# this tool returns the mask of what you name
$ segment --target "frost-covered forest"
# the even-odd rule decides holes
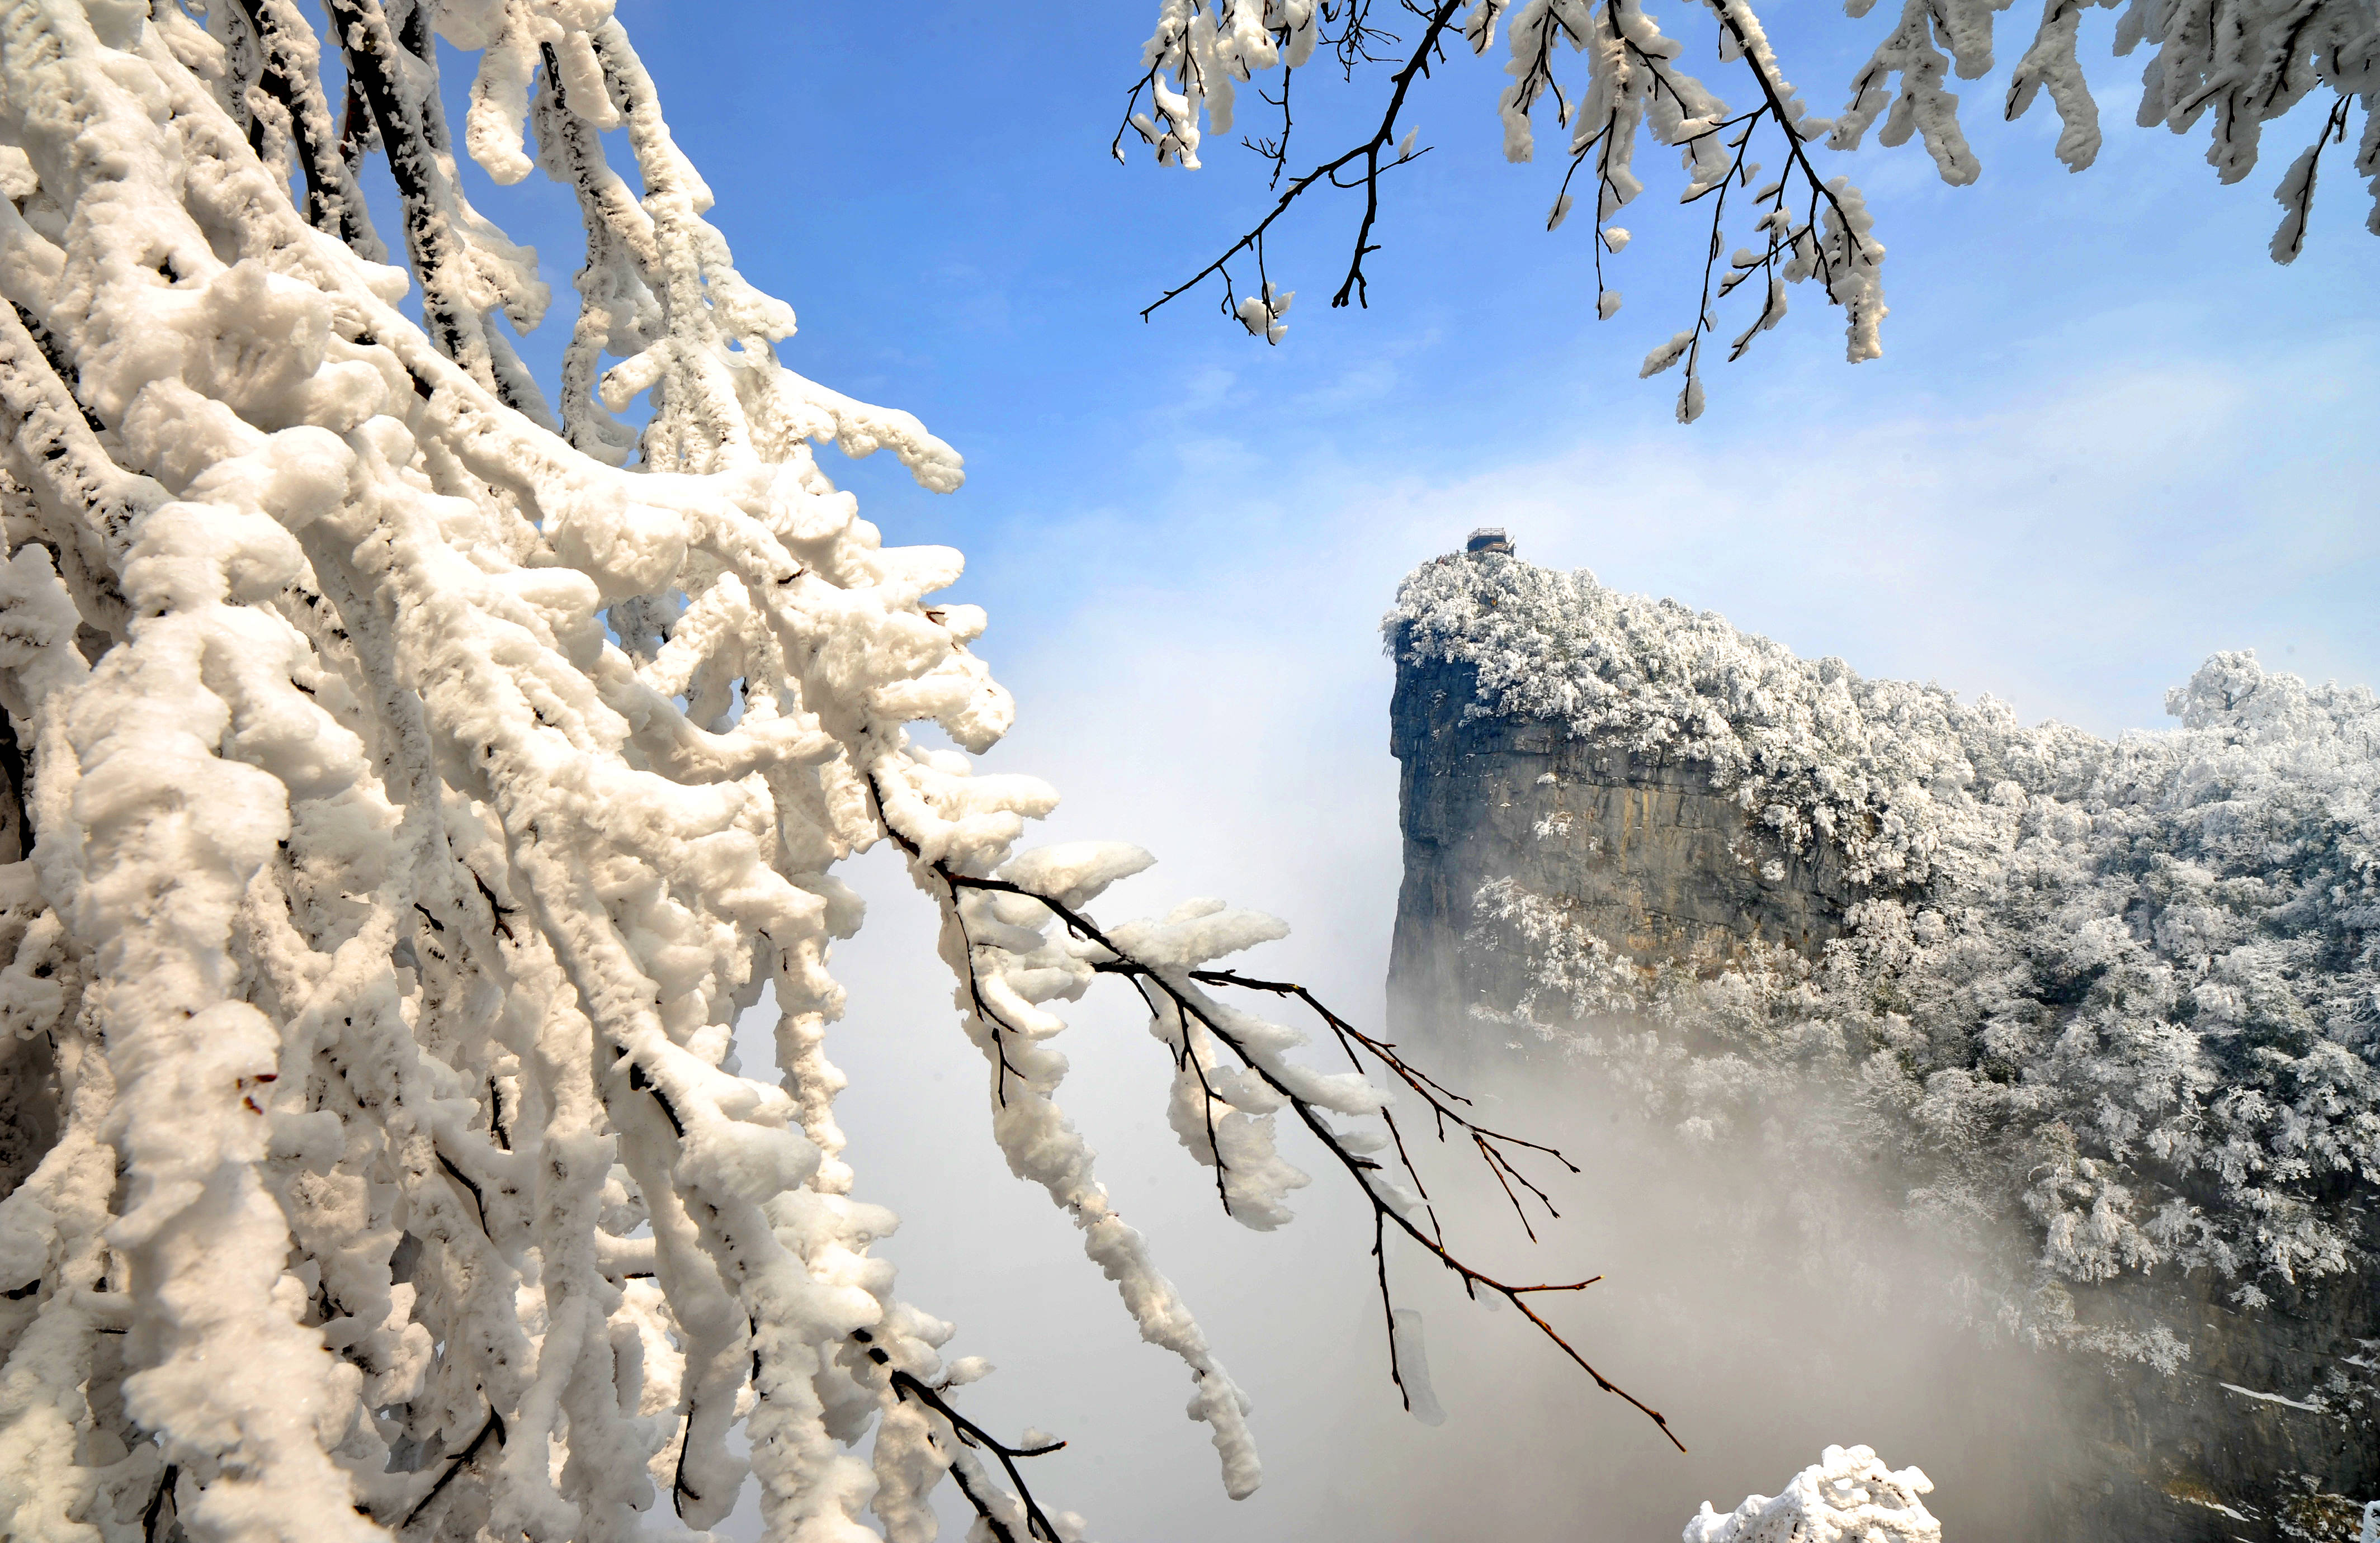
[[[1740,957],[1644,962],[1583,926],[1562,900],[1503,879],[1482,887],[1466,946],[1517,957],[1519,988],[1473,1010],[1527,1026],[1634,1092],[1685,1139],[1889,1154],[1914,1217],[1951,1240],[1967,1236],[1982,1264],[1973,1312],[2042,1336],[2169,1368],[2185,1351],[2165,1327],[2118,1329],[2075,1322],[2067,1286],[2143,1271],[2212,1272],[2238,1308],[2254,1312],[2272,1287],[2362,1270],[2359,1221],[2380,1180],[2380,701],[2363,687],[2312,686],[2244,653],[2217,654],[2166,699],[2180,727],[2107,741],[2053,722],[2027,729],[2002,702],[1855,674],[1839,658],[1805,660],[1710,613],[1605,589],[1588,572],[1554,573],[1488,552],[1423,566],[1385,623],[1392,648],[1475,668],[1478,695],[1466,711],[1546,721],[1569,735],[1703,769],[1750,817],[1742,862],[1783,876],[1779,854],[1829,847],[1855,891],[1840,937],[1813,956],[1753,939]],[[1992,1234],[2010,1215],[2026,1218],[2034,1268],[1991,1271]]]

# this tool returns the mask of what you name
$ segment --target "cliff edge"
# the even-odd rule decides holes
[[[1924,684],[1864,680],[1839,659],[1804,660],[1713,615],[1521,562],[1505,543],[1439,559],[1410,574],[1383,629],[1398,667],[1390,745],[1401,763],[1405,867],[1391,964],[1391,1020],[1444,1054],[1531,1055],[1640,1102],[1656,1125],[1760,1147],[1779,1170],[1853,1154],[1877,1175],[1877,1201],[1976,1266],[1978,1323],[2065,1356],[2092,1424],[2072,1472],[2055,1478],[2073,1540],[2352,1539],[2380,1481],[2380,704],[2367,689],[2310,685],[2240,654],[2217,655],[2167,700],[2180,728],[2110,741]]]

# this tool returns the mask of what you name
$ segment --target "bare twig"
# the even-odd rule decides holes
[[[1367,286],[1363,269],[1365,258],[1380,248],[1370,239],[1378,217],[1378,180],[1382,173],[1419,157],[1401,151],[1383,163],[1383,152],[1395,143],[1399,118],[1415,81],[1427,76],[1433,57],[1443,59],[1442,40],[1470,0],[1434,0],[1427,8],[1414,7],[1426,18],[1426,28],[1416,46],[1391,78],[1389,102],[1373,136],[1293,180],[1269,211],[1220,256],[1139,312],[1145,321],[1157,310],[1211,277],[1220,276],[1229,283],[1228,263],[1242,253],[1255,253],[1264,235],[1301,197],[1321,184],[1365,194],[1365,208],[1357,229],[1347,273],[1331,301],[1332,307],[1367,307]],[[1357,180],[1342,181],[1339,174],[1360,162],[1363,169]],[[1385,37],[1386,33],[1362,33],[1356,45],[1361,58],[1362,38]],[[1154,86],[1154,69],[1143,83]],[[1360,29],[1360,23],[1351,18],[1350,30]],[[1281,155],[1285,158],[1286,118]]]
[[[410,1526],[437,1498],[453,1479],[468,1466],[492,1435],[500,1447],[505,1442],[505,1426],[500,1415],[492,1405],[486,1421],[479,1432],[464,1449],[447,1459],[447,1465],[419,1501],[409,1510],[398,1526],[399,1532]]]
[[[1125,950],[1087,916],[1062,901],[1008,880],[962,873],[939,860],[922,864],[944,886],[944,904],[955,917],[963,891],[1006,894],[1035,901],[1053,914],[1073,936],[1105,952],[1094,970],[1129,978],[1154,1012],[1160,998],[1184,1027],[1184,1046],[1175,1055],[1196,1060],[1186,1029],[1194,1021],[1280,1098],[1349,1175],[1372,1206],[1382,1304],[1392,1331],[1395,1319],[1384,1257],[1388,1229],[1398,1229],[1459,1278],[1468,1296],[1485,1290],[1504,1297],[1602,1390],[1616,1395],[1650,1418],[1682,1453],[1685,1450],[1662,1414],[1607,1378],[1524,1298],[1536,1294],[1581,1292],[1601,1277],[1567,1284],[1512,1284],[1489,1275],[1452,1253],[1433,1211],[1424,1205],[1425,1225],[1374,1183],[1381,1165],[1350,1147],[1321,1110],[1289,1086],[1247,1048],[1200,985],[1228,986],[1296,997],[1316,1011],[1360,1068],[1358,1053],[1369,1056],[1423,1100],[1439,1124],[1441,1140],[1449,1125],[1467,1134],[1519,1211],[1522,1207],[1506,1176],[1519,1177],[1507,1147],[1549,1154],[1574,1175],[1580,1169],[1552,1148],[1479,1126],[1464,1113],[1471,1102],[1415,1067],[1389,1043],[1363,1033],[1295,982],[1257,980],[1228,970],[1173,970],[1151,963]],[[878,809],[892,839],[914,858],[921,858],[921,847],[885,818],[880,788],[876,788]],[[1392,1332],[1390,1344],[1391,1379],[1411,1407]],[[972,946],[967,953],[972,1001],[983,1000],[972,979],[978,965]],[[1523,1178],[1524,1186],[1552,1211],[1542,1190]],[[1409,1173],[1414,1170],[1400,1136],[1397,1145]],[[1220,1183],[1223,1158],[1216,1151]]]
[[[167,1503],[173,1496],[179,1475],[178,1465],[169,1464],[164,1467],[158,1487],[147,1505],[143,1515],[142,1535],[143,1543],[164,1543],[159,1528]]]
[[[1243,137],[1242,144],[1263,157],[1271,166],[1267,190],[1276,190],[1287,166],[1287,154],[1293,126],[1290,102],[1290,90],[1295,72],[1293,68],[1283,68],[1281,97],[1275,99],[1258,90],[1259,99],[1281,110],[1281,131],[1278,138],[1265,137],[1253,139]]]
[[[492,1237],[489,1228],[484,1194],[480,1186],[454,1163],[446,1153],[440,1151],[436,1154],[439,1163],[445,1172],[468,1191],[473,1199],[481,1231]]]

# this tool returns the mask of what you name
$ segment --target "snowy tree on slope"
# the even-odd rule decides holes
[[[1693,768],[1744,812],[1744,866],[1829,851],[1848,884],[1841,934],[1813,956],[1754,939],[1737,955],[1650,960],[1584,925],[1560,897],[1501,877],[1482,886],[1465,948],[1511,959],[1512,982],[1469,1010],[1526,1027],[1585,1058],[1687,1141],[1756,1141],[1769,1163],[1855,1159],[1896,1189],[1936,1255],[1976,1259],[1980,1314],[2034,1337],[2171,1369],[2189,1351],[2167,1326],[2077,1318],[2075,1289],[2128,1277],[2204,1281],[2243,1315],[2325,1288],[2346,1299],[2371,1270],[2367,1222],[2380,1180],[2380,700],[2369,688],[2311,684],[2240,653],[2216,654],[2167,700],[2180,728],[2106,741],[2055,721],[2030,728],[1989,696],[1967,704],[1938,686],[1862,679],[1839,659],[1805,660],[1708,612],[1606,589],[1585,569],[1564,573],[1485,552],[1427,564],[1408,577],[1385,632],[1401,658],[1467,667],[1478,693],[1464,713],[1547,723],[1567,739]],[[2360,1404],[2371,1369],[2351,1348],[2319,1393]],[[2029,1258],[2004,1274],[1999,1229],[2021,1217]]]
[[[1358,192],[1362,207],[1333,307],[1366,304],[1366,259],[1378,250],[1384,176],[1427,152],[1415,126],[1415,89],[1463,48],[1485,56],[1504,29],[1509,82],[1498,99],[1508,160],[1532,160],[1540,110],[1549,104],[1568,163],[1546,222],[1551,231],[1589,198],[1597,316],[1608,320],[1622,304],[1604,268],[1632,239],[1613,220],[1645,189],[1633,166],[1640,139],[1676,151],[1684,174],[1681,202],[1705,204],[1709,221],[1700,297],[1690,325],[1645,358],[1646,377],[1684,364],[1677,416],[1691,422],[1703,411],[1702,349],[1718,339],[1717,303],[1749,283],[1745,327],[1727,343],[1730,360],[1785,317],[1789,284],[1814,280],[1846,317],[1847,358],[1856,363],[1880,355],[1885,249],[1864,196],[1847,176],[1822,175],[1814,150],[1854,151],[1876,125],[1887,147],[1918,137],[1946,183],[1971,185],[1982,173],[1946,80],[1980,78],[1994,67],[1997,23],[2009,0],[1908,0],[1852,80],[1840,115],[1821,118],[1803,102],[1750,0],[1702,0],[1720,64],[1741,66],[1750,106],[1731,107],[1680,64],[1686,43],[1667,34],[1641,0],[1402,0],[1394,9],[1372,0],[1163,0],[1112,151],[1121,161],[1127,134],[1150,147],[1160,163],[1196,169],[1207,137],[1233,128],[1239,84],[1277,78],[1279,96],[1257,90],[1278,128],[1242,142],[1269,167],[1275,204],[1217,258],[1160,296],[1142,316],[1215,279],[1224,312],[1268,343],[1281,340],[1293,294],[1271,282],[1265,238],[1301,199],[1327,188]],[[2119,56],[2149,45],[2137,122],[2183,134],[2209,126],[2208,161],[2228,185],[2257,167],[2265,128],[2312,100],[2318,127],[2275,187],[2283,213],[2269,250],[2283,264],[2299,255],[2324,156],[2362,121],[2349,162],[2375,195],[2368,228],[2380,231],[2380,6],[2362,0],[2046,0],[2010,78],[2002,110],[2013,121],[2047,95],[2062,124],[2055,153],[2073,172],[2090,167],[2103,144],[2098,108],[2077,50],[2085,11],[2119,9],[2113,46]],[[1370,131],[1333,156],[1293,160],[1293,80],[1303,71],[1348,83],[1384,76],[1384,102]],[[1585,55],[1585,83],[1565,86],[1558,66],[1564,50]],[[1730,198],[1750,244],[1726,253]],[[1866,18],[1876,0],[1843,0],[1851,18]],[[1772,174],[1754,155],[1778,156]]]
[[[1592,1376],[1536,1295],[1579,1289],[1492,1280],[1448,1253],[1368,1067],[1511,1178],[1548,1153],[1468,1124],[1462,1103],[1295,988],[1213,967],[1281,924],[1211,902],[1104,927],[1084,909],[1148,856],[1108,843],[1016,850],[1053,792],[909,741],[918,720],[977,752],[1008,727],[1012,704],[970,650],[983,613],[929,600],[961,573],[953,550],[885,546],[812,450],[892,453],[929,489],[959,486],[960,459],[909,416],[853,402],[780,364],[793,312],[741,278],[608,0],[327,0],[327,41],[289,0],[0,0],[0,1519],[18,1543],[325,1543],[388,1537],[598,1539],[686,1537],[726,1516],[747,1473],[727,1439],[740,1420],[772,1538],[932,1537],[931,1490],[953,1477],[989,1538],[1078,1537],[1029,1496],[1012,1447],[967,1419],[954,1391],[983,1368],[939,1355],[953,1329],[901,1299],[869,1244],[892,1227],[844,1163],[825,1036],[842,1004],[826,951],[862,920],[835,862],[889,839],[933,901],[1003,1157],[1068,1214],[1147,1338],[1181,1357],[1234,1496],[1258,1481],[1245,1399],[1092,1172],[1091,1155],[1058,1105],[1057,1003],[1113,974],[1139,991],[1174,1073],[1167,1119],[1239,1221],[1270,1229],[1305,1177],[1273,1150],[1284,1112],[1370,1201],[1394,1376],[1416,1371],[1412,1319],[1385,1299],[1394,1237],[1515,1307]],[[507,341],[548,307],[536,260],[464,199],[438,74],[439,42],[480,56],[458,142],[501,185],[540,170],[575,190],[587,233],[577,315],[551,404]],[[1308,1010],[1358,1070],[1327,1075],[1290,1056],[1304,1036],[1220,1001],[1256,991]],[[778,1081],[740,1073],[734,1025],[772,996]],[[393,175],[405,268],[391,266],[361,180],[373,155]],[[614,132],[632,151],[634,186],[605,160]]]

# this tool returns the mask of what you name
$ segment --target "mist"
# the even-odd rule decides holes
[[[1366,1207],[1304,1133],[1283,1130],[1283,1152],[1315,1177],[1289,1227],[1259,1235],[1220,1214],[1208,1175],[1178,1148],[1161,1118],[1170,1064],[1127,991],[1087,997],[1059,1042],[1074,1065],[1061,1099],[1092,1139],[1121,1211],[1147,1233],[1227,1366],[1254,1396],[1267,1482],[1245,1502],[1224,1498],[1204,1428],[1184,1417],[1188,1383],[1172,1357],[1144,1344],[1063,1216],[1006,1172],[990,1140],[987,1068],[957,1028],[948,981],[930,961],[934,909],[880,851],[850,865],[870,924],[834,961],[855,987],[835,1057],[853,1082],[840,1104],[861,1198],[892,1206],[903,1230],[875,1251],[900,1265],[902,1296],[960,1325],[946,1355],[984,1355],[1000,1369],[962,1397],[969,1416],[1010,1437],[1034,1425],[1069,1441],[1028,1473],[1045,1506],[1079,1512],[1100,1539],[1499,1538],[1519,1543],[1673,1539],[1704,1500],[1726,1512],[1750,1492],[1771,1493],[1828,1444],[1870,1444],[1893,1466],[1920,1465],[1937,1486],[1928,1503],[1960,1539],[2022,1538],[2066,1436],[2051,1376],[2039,1356],[1951,1322],[1942,1273],[1888,1227],[1828,1228],[1823,1218],[1889,1214],[1897,1199],[1866,1175],[1769,1168],[1728,1145],[1695,1154],[1613,1105],[1592,1069],[1543,1046],[1507,1051],[1472,1032],[1406,1046],[1422,1064],[1450,1067],[1487,1124],[1561,1147],[1582,1174],[1534,1164],[1561,1219],[1532,1207],[1535,1245],[1476,1160],[1425,1140],[1415,1149],[1459,1255],[1508,1283],[1604,1279],[1582,1294],[1536,1297],[1548,1320],[1605,1375],[1665,1413],[1688,1452],[1592,1380],[1510,1308],[1467,1300],[1451,1276],[1416,1248],[1390,1244],[1396,1304],[1425,1315],[1430,1380],[1447,1419],[1433,1428],[1407,1416],[1390,1380]],[[1172,904],[1162,867],[1111,892],[1098,913],[1116,920]],[[1258,974],[1322,962],[1284,943],[1247,957]],[[964,1501],[942,1497],[949,1536],[964,1533]],[[766,1024],[754,1020],[742,1054],[765,1058]],[[735,1537],[757,1537],[748,1502]]]
[[[1938,1264],[1878,1225],[1811,1262],[1799,1215],[1891,1215],[1900,1199],[1871,1175],[1769,1171],[1638,1129],[1607,1102],[1591,1067],[1487,1053],[1463,1025],[1416,1054],[1447,1066],[1515,1132],[1562,1146],[1585,1171],[1548,1188],[1564,1216],[1532,1246],[1498,1194],[1450,1151],[1429,1179],[1467,1260],[1509,1280],[1605,1279],[1548,1314],[1597,1368],[1668,1415],[1686,1454],[1512,1315],[1480,1308],[1413,1248],[1392,1257],[1398,1304],[1422,1311],[1442,1427],[1413,1421],[1390,1386],[1365,1208],[1299,1134],[1283,1132],[1283,1153],[1315,1176],[1288,1227],[1257,1235],[1230,1220],[1162,1119],[1169,1065],[1127,988],[1094,989],[1054,1043],[1074,1066],[1059,1100],[1100,1153],[1100,1175],[1253,1399],[1266,1482],[1245,1502],[1228,1501],[1178,1361],[1143,1343],[1065,1218],[1007,1171],[990,1139],[988,1073],[959,1029],[949,976],[933,956],[934,908],[882,849],[837,869],[868,901],[867,927],[832,955],[850,1003],[828,1046],[852,1084],[838,1103],[859,1198],[892,1208],[904,1226],[874,1251],[900,1266],[899,1295],[959,1327],[947,1355],[983,1355],[1000,1370],[964,1392],[965,1411],[997,1432],[1040,1427],[1070,1442],[1028,1470],[1044,1503],[1083,1514],[1095,1539],[1673,1540],[1697,1508],[1774,1492],[1830,1443],[1863,1444],[1934,1479],[1928,1503],[1960,1543],[2034,1537],[2030,1509],[2071,1447],[2072,1368],[1948,1322]],[[1049,778],[1065,800],[1025,844],[1093,838],[1139,842],[1160,861],[1093,908],[1116,922],[1210,894],[1285,917],[1293,934],[1238,961],[1256,973],[1304,981],[1356,1023],[1379,1026],[1402,855],[1386,713],[1392,676],[1374,630],[1401,574],[1481,524],[1505,524],[1538,561],[1590,561],[1614,582],[1722,608],[1806,652],[1841,651],[1866,672],[1943,676],[2010,696],[2028,721],[2055,713],[2106,733],[2162,718],[2160,695],[2212,645],[2265,640],[2254,597],[2165,612],[2119,651],[2098,646],[2085,612],[2012,569],[1957,589],[1806,562],[1826,500],[1730,536],[1623,457],[1490,480],[1330,488],[1318,471],[1202,517],[1146,526],[1102,514],[1060,519],[953,593],[993,609],[983,650],[1021,703],[1017,726],[982,766]],[[1950,491],[1939,507],[1889,506],[1902,561],[1945,568],[1990,499]],[[768,1067],[769,1024],[756,1014],[742,1037],[747,1072]],[[1713,462],[1709,477],[1756,484],[1776,468]],[[1948,648],[1936,596],[1949,593],[1968,621]],[[965,1502],[942,1495],[949,1537],[964,1536]],[[748,1497],[730,1537],[759,1536]]]

